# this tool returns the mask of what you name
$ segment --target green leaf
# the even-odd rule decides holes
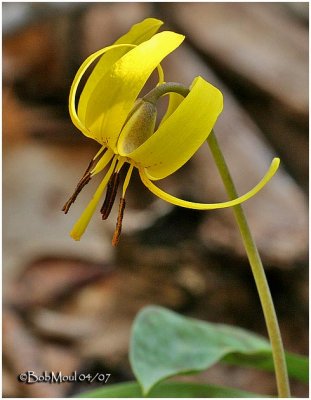
[[[266,339],[248,331],[227,325],[204,322],[184,317],[161,307],[153,306],[148,306],[139,313],[134,322],[130,347],[130,360],[133,371],[145,394],[147,394],[153,386],[164,379],[177,375],[200,372],[222,360],[237,365],[245,365],[267,370],[273,370],[273,365],[270,344]],[[304,380],[308,372],[308,365],[303,357],[288,354],[289,372],[292,377]]]
[[[272,358],[271,353],[263,352],[261,355],[259,351],[256,355],[252,355],[234,354],[234,353],[224,357],[222,361],[229,364],[244,366],[249,367],[256,367],[256,368],[272,372],[274,371],[273,359]],[[286,352],[286,360],[288,369],[288,373],[290,377],[301,381],[307,384],[309,379],[308,362],[308,358],[295,354]]]
[[[286,355],[286,361],[287,363],[289,376],[305,383],[309,383],[309,362],[308,358],[303,356],[292,353],[287,352]]]
[[[224,397],[237,398],[241,398],[262,397],[262,395],[243,391],[231,388],[222,387],[211,385],[199,384],[188,382],[163,382],[152,389],[147,397],[152,398],[220,398]],[[141,389],[138,383],[134,382],[126,383],[110,385],[87,392],[79,395],[79,397],[86,398],[138,398],[143,397]]]

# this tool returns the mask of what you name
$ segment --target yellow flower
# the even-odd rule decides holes
[[[143,184],[155,195],[166,201],[179,206],[202,210],[230,207],[241,203],[251,197],[261,189],[278,169],[279,159],[274,159],[267,174],[250,192],[234,200],[214,204],[194,203],[177,198],[161,190],[152,181],[164,178],[176,171],[190,159],[207,138],[223,108],[223,98],[221,92],[201,77],[196,77],[188,90],[183,90],[181,85],[170,83],[164,83],[164,75],[160,62],[183,42],[185,36],[169,31],[156,33],[162,24],[158,19],[149,18],[131,27],[129,32],[120,38],[112,45],[98,51],[87,58],[78,71],[72,84],[69,99],[69,108],[72,121],[83,134],[97,141],[101,146],[79,183],[74,193],[63,208],[65,214],[85,184],[95,175],[107,167],[108,170],[90,202],[70,233],[72,239],[79,240],[83,234],[106,188],[106,196],[101,212],[103,220],[108,217],[115,199],[119,182],[119,172],[125,165],[129,167],[124,181],[116,230],[113,239],[113,245],[117,244],[121,230],[122,217],[125,205],[125,194],[134,167],[138,169]],[[167,111],[156,131],[156,103],[159,97],[169,93],[169,103]],[[141,99],[137,99],[147,80],[156,68],[158,72],[159,80],[157,87]],[[76,94],[79,83],[86,70],[98,57],[101,57],[88,79],[83,89],[76,109]]]

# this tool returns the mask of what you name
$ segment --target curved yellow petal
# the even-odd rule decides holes
[[[105,53],[108,53],[109,51],[124,47],[129,48],[135,47],[135,45],[129,44],[121,44],[119,45],[113,45],[102,49],[90,55],[83,63],[76,74],[72,84],[69,96],[69,111],[72,121],[77,128],[86,136],[96,140],[101,144],[105,143],[104,144],[103,148],[106,148],[106,143],[103,142],[101,135],[97,135],[92,131],[85,126],[85,122],[81,120],[77,113],[76,106],[76,95],[78,86],[84,74],[91,64],[99,57]],[[162,68],[160,64],[157,66],[159,78],[159,84],[164,81],[164,73]]]
[[[131,48],[135,47],[135,45],[127,44],[121,44],[119,45],[115,45],[109,46],[98,51],[90,55],[82,64],[76,74],[72,83],[69,96],[69,111],[72,121],[77,128],[86,136],[92,138],[96,140],[102,144],[100,136],[97,136],[92,132],[85,126],[85,122],[80,120],[76,110],[76,95],[78,86],[84,74],[89,67],[96,59],[105,53],[116,48],[126,47]]]
[[[226,208],[238,205],[251,198],[263,188],[274,175],[279,167],[280,159],[278,158],[274,158],[271,164],[269,169],[265,175],[259,183],[251,190],[245,194],[233,200],[228,201],[220,203],[212,203],[208,204],[202,203],[196,203],[183,200],[173,196],[165,192],[153,184],[148,178],[146,172],[142,169],[139,170],[140,176],[142,181],[147,188],[154,194],[158,197],[172,204],[186,208],[201,210],[206,210],[219,209]]]
[[[117,159],[115,158],[112,162],[110,167],[107,173],[97,189],[91,200],[85,209],[82,214],[73,227],[70,233],[70,235],[74,240],[78,241],[81,237],[85,231],[90,221],[90,220],[94,213],[100,199],[105,189],[114,170],[116,163]]]
[[[92,100],[88,105],[85,123],[88,129],[97,137],[101,138],[102,143],[106,142],[110,148],[115,151],[118,137],[128,114],[131,110],[138,95],[153,71],[162,60],[165,57],[179,46],[184,39],[184,36],[171,32],[164,31],[154,36],[149,40],[144,42],[128,52],[116,62],[112,66],[106,75],[99,82],[92,94]]]
[[[118,47],[106,54],[99,60],[88,79],[84,87],[79,100],[78,109],[78,115],[81,121],[85,124],[85,116],[87,112],[88,103],[92,101],[92,94],[97,85],[115,62],[131,49],[128,47]],[[154,18],[147,18],[141,22],[132,26],[129,32],[128,32],[117,40],[114,44],[132,44],[137,45],[151,38],[158,30],[163,23],[162,21]]]
[[[197,77],[193,83],[190,92],[175,111],[163,122],[155,133],[143,144],[127,156],[145,168],[150,179],[154,180],[164,178],[173,173],[189,160],[207,138],[223,108],[223,97],[220,91],[201,77]]]

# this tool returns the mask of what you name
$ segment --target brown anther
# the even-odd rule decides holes
[[[121,234],[122,227],[122,223],[124,212],[125,207],[126,205],[125,198],[121,197],[120,200],[118,214],[116,226],[112,240],[112,244],[114,247],[118,245],[120,236]]]
[[[91,175],[90,171],[93,167],[96,162],[94,159],[92,159],[82,177],[79,181],[74,192],[67,202],[65,204],[62,209],[62,210],[66,215],[68,212],[70,207],[74,202],[79,194],[83,188],[91,179]]]
[[[119,184],[119,174],[118,172],[114,172],[109,180],[107,187],[105,199],[100,211],[102,215],[102,219],[104,220],[108,218],[112,209],[116,196]]]

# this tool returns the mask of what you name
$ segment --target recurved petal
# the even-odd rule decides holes
[[[89,67],[97,58],[106,53],[116,48],[126,47],[128,48],[132,48],[136,45],[122,44],[117,44],[119,45],[114,45],[101,49],[94,53],[89,56],[82,64],[76,74],[72,83],[69,96],[69,110],[72,121],[77,128],[86,136],[92,138],[96,140],[102,144],[101,137],[97,135],[92,132],[85,126],[85,122],[80,119],[77,113],[76,108],[76,95],[79,84],[82,78],[86,71]]]
[[[87,81],[80,96],[78,107],[78,115],[81,121],[85,124],[85,117],[89,101],[92,101],[92,93],[102,78],[116,61],[129,51],[130,47],[120,47],[112,50],[103,56],[99,60]],[[158,30],[163,23],[162,21],[152,18],[147,18],[141,22],[132,26],[129,32],[128,32],[117,40],[114,44],[132,44],[137,45],[151,38]]]
[[[223,97],[220,91],[201,77],[197,77],[191,86],[190,94],[182,101],[177,109],[163,122],[155,133],[143,144],[127,156],[145,168],[147,175],[153,180],[165,178],[177,170],[190,159],[207,138],[223,108]]]
[[[145,186],[154,194],[160,198],[172,204],[186,208],[201,210],[209,210],[227,208],[235,206],[244,202],[251,198],[255,195],[270,181],[277,171],[280,163],[280,158],[274,158],[267,172],[258,184],[251,189],[250,191],[239,197],[235,199],[223,202],[217,203],[197,203],[184,200],[171,195],[157,187],[154,183],[149,180],[145,170],[141,168],[139,171],[141,179]]]
[[[168,54],[175,50],[184,40],[184,36],[171,32],[165,31],[155,35],[149,40],[142,43],[127,53],[112,65],[108,72],[98,83],[95,90],[92,93],[92,98],[88,104],[85,120],[86,127],[97,137],[101,137],[102,143],[106,142],[113,150],[116,150],[116,145],[119,134],[128,114],[131,110],[138,95],[152,72]]]

